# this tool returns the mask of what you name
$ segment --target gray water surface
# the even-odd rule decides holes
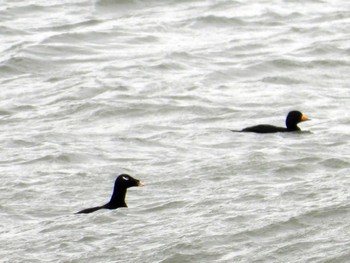
[[[349,262],[350,233],[349,178],[349,131],[350,2],[338,0],[208,1],[185,0],[140,1],[86,0],[64,1],[21,1],[5,0],[0,7],[0,84],[0,141],[1,145],[0,224],[1,262],[167,262]],[[127,173],[141,180],[145,187],[129,189],[127,197],[128,208],[100,211],[87,215],[74,215],[81,209],[104,204],[110,197],[115,177],[121,173]],[[290,134],[266,134],[234,133],[230,131],[261,123],[283,126],[286,114],[296,108],[313,120],[299,124],[304,133]]]

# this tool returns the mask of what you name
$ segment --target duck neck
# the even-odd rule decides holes
[[[287,129],[290,131],[298,131],[301,129],[296,125],[298,124],[295,124],[291,125],[287,125]]]
[[[106,208],[113,209],[120,207],[127,207],[126,203],[125,202],[125,198],[127,190],[126,188],[115,188],[112,196],[109,202],[105,206]]]

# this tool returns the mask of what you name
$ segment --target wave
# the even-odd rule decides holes
[[[200,16],[185,20],[180,23],[184,26],[188,26],[194,28],[214,27],[216,28],[229,27],[240,26],[246,23],[242,20],[243,19],[232,17],[228,17],[212,15],[208,15],[204,16]]]

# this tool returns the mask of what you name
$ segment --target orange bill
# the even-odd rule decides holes
[[[301,120],[304,121],[310,120],[307,116],[303,115],[302,114]]]

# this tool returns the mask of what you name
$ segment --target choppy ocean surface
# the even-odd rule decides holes
[[[288,0],[228,1],[165,0],[159,1],[106,0],[44,1],[4,0],[0,8],[0,140],[1,146],[0,175],[0,262],[166,262],[350,262],[349,152],[350,58],[350,2],[342,0]],[[127,197],[128,208],[100,211],[86,215],[73,214],[81,209],[104,204],[110,197],[115,177],[121,173],[127,173],[141,180],[145,187],[129,189]],[[308,133],[288,134],[266,134],[234,133],[230,131],[261,123],[283,126],[286,114],[293,109],[299,109],[312,120],[299,125]]]

